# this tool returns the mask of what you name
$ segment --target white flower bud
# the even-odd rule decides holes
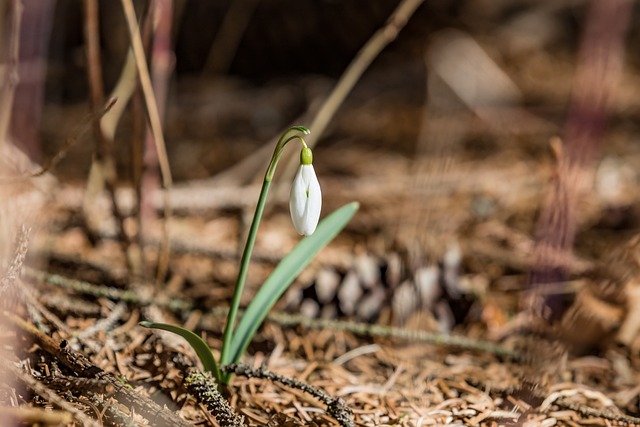
[[[301,158],[301,163],[298,169],[293,182],[290,195],[290,209],[292,221],[297,231],[302,235],[308,236],[314,233],[318,223],[320,215],[322,202],[322,198],[320,186],[312,164],[312,157],[311,150],[306,147],[302,149]]]

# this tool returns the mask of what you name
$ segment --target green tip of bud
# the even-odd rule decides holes
[[[313,161],[313,156],[312,151],[309,147],[305,147],[301,150],[300,161],[302,165],[311,165]]]

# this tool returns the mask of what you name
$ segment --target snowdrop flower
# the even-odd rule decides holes
[[[311,149],[305,146],[301,151],[300,160],[300,165],[295,176],[292,186],[290,196],[290,209],[292,221],[297,231],[302,235],[308,236],[314,233],[319,220],[322,202],[321,189],[312,164],[313,157]]]

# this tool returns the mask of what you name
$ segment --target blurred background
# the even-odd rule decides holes
[[[529,145],[530,154],[547,154],[548,138],[560,130],[566,117],[589,2],[583,1],[439,1],[422,4],[399,34],[366,71],[323,137],[322,145],[336,144],[342,137],[351,140],[339,145],[365,144],[369,149],[390,148],[397,154],[415,158],[421,129],[427,125],[424,109],[427,104],[450,119],[459,121],[467,130],[457,130],[456,144],[443,142],[434,130],[422,132],[442,146],[453,145],[473,151],[474,157],[503,153],[500,138],[510,132],[509,147],[521,146],[510,135],[535,142]],[[383,26],[399,2],[392,0],[380,0],[364,4],[357,1],[321,1],[303,4],[264,0],[206,1],[179,0],[165,3],[171,7],[170,39],[171,69],[165,127],[172,166],[177,179],[205,178],[219,172],[292,122],[317,109],[361,47]],[[44,62],[42,107],[49,109],[37,127],[31,119],[22,133],[35,132],[45,148],[35,156],[54,155],[61,139],[85,112],[89,94],[86,67],[83,2],[78,0],[24,1],[23,33],[31,35],[22,45],[21,56]],[[104,90],[109,93],[119,78],[130,43],[121,6],[103,1],[99,3],[99,38]],[[634,108],[631,94],[624,90],[616,92],[615,108],[629,120]],[[90,144],[77,144],[67,161],[76,165],[67,171],[76,178],[84,177],[80,164],[88,168],[89,162],[71,160]],[[633,46],[638,31],[632,24],[622,46]],[[149,11],[149,2],[136,1],[138,17]],[[493,107],[503,112],[478,114],[479,107]],[[637,59],[631,54],[624,64],[635,68]],[[504,111],[511,108],[517,119],[505,118]],[[126,158],[119,158],[118,167],[125,173]]]

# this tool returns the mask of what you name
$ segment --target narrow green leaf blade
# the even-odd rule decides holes
[[[347,224],[359,208],[357,201],[339,208],[320,222],[314,234],[301,240],[295,248],[282,260],[263,284],[247,308],[233,335],[231,346],[231,363],[238,362],[241,356],[245,351],[256,332],[273,306],[303,269],[312,261],[313,257],[337,235]]]
[[[201,337],[189,330],[176,325],[153,322],[143,321],[138,323],[139,325],[146,328],[151,328],[169,331],[182,337],[192,346],[206,371],[212,372],[219,384],[222,378],[221,373],[209,347]]]

